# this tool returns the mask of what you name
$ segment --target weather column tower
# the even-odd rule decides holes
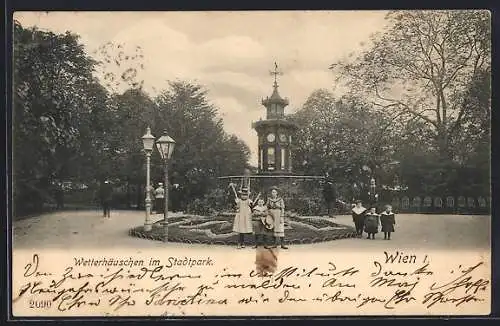
[[[285,118],[285,108],[289,103],[288,99],[281,97],[278,91],[278,83],[277,79],[278,75],[283,75],[278,70],[278,66],[275,62],[275,70],[270,72],[274,77],[273,91],[271,96],[261,100],[262,104],[266,109],[266,119],[257,121],[252,124],[258,135],[258,170],[259,174],[275,174],[279,175],[288,174],[292,174],[292,143],[297,126],[293,123]]]

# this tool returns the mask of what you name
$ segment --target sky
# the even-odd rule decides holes
[[[79,35],[88,53],[92,55],[102,45],[108,42],[124,44],[125,50],[132,52],[138,45],[142,48],[144,68],[137,77],[144,82],[144,89],[152,95],[167,87],[167,80],[186,80],[204,85],[208,91],[209,100],[218,107],[226,131],[239,137],[246,142],[252,153],[250,164],[257,165],[257,134],[251,127],[252,122],[265,117],[265,109],[261,104],[261,99],[271,95],[273,78],[270,74],[276,61],[283,74],[279,79],[279,93],[291,101],[285,112],[289,114],[301,106],[313,91],[320,88],[330,90],[340,96],[342,91],[334,86],[334,74],[328,69],[329,65],[350,55],[358,53],[369,44],[369,38],[372,33],[379,31],[385,26],[385,11],[255,11],[251,12],[17,12],[14,17],[25,27],[33,26],[58,33],[70,31]]]

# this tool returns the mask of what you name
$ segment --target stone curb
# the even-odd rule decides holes
[[[322,242],[338,240],[340,239],[355,238],[357,232],[350,231],[328,236],[321,238],[313,237],[315,238],[293,239],[286,239],[286,244],[310,244]],[[205,239],[207,240],[194,239],[190,239],[183,237],[169,236],[169,242],[173,242],[193,244],[220,245],[237,245],[237,239],[220,240],[220,239],[215,240]],[[161,234],[144,231],[142,226],[138,226],[129,230],[129,235],[131,236],[149,240],[163,241]],[[245,245],[253,245],[255,241],[249,241],[246,238]]]

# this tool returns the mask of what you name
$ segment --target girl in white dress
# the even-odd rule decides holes
[[[233,226],[233,231],[239,234],[238,244],[237,249],[244,248],[244,235],[253,233],[252,217],[252,213],[251,209],[253,202],[249,197],[248,188],[242,188],[239,192],[239,197],[233,185],[231,186],[235,194],[235,201],[237,205],[237,212],[234,219]]]

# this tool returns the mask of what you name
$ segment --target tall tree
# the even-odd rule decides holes
[[[25,29],[15,21],[13,44],[14,55],[13,78],[14,85],[13,104],[13,126],[14,146],[13,151],[14,171],[14,190],[17,209],[39,208],[47,198],[52,181],[74,177],[80,171],[85,170],[84,165],[86,159],[81,150],[91,138],[86,134],[89,117],[94,110],[98,110],[101,103],[106,97],[106,93],[92,75],[95,61],[86,54],[82,45],[78,40],[78,36],[71,33],[59,34],[32,29]]]
[[[443,158],[454,159],[453,144],[456,132],[467,124],[468,111],[471,107],[465,104],[466,90],[479,73],[487,70],[491,63],[490,33],[490,16],[488,11],[461,11],[457,10],[441,11],[392,11],[387,16],[388,26],[384,32],[374,34],[371,47],[353,61],[344,61],[333,64],[331,68],[340,72],[340,80],[346,81],[357,94],[365,93],[378,107],[396,114],[408,114],[428,124],[434,136],[434,146]]]
[[[182,184],[184,188],[184,197],[195,198],[203,196],[211,187],[215,186],[216,177],[224,174],[239,173],[248,165],[249,155],[249,148],[236,137],[229,135],[224,131],[222,119],[218,115],[217,108],[209,103],[206,89],[201,86],[181,81],[170,82],[170,88],[162,92],[156,99],[158,110],[152,127],[157,138],[165,130],[177,143],[172,160],[171,167],[173,174],[178,176],[176,182]],[[157,155],[152,158],[158,168],[155,174],[158,179],[161,174],[161,164]]]
[[[324,90],[317,90],[310,95],[301,109],[291,117],[300,126],[297,136],[301,141],[297,143],[294,152],[294,161],[298,163],[296,170],[307,174],[323,174],[327,172],[334,175],[337,180],[349,183],[356,181],[361,181],[363,166],[367,166],[372,172],[382,177],[385,166],[393,160],[396,136],[401,129],[394,122],[372,108],[358,98],[346,97],[340,100],[336,100],[331,92]]]

